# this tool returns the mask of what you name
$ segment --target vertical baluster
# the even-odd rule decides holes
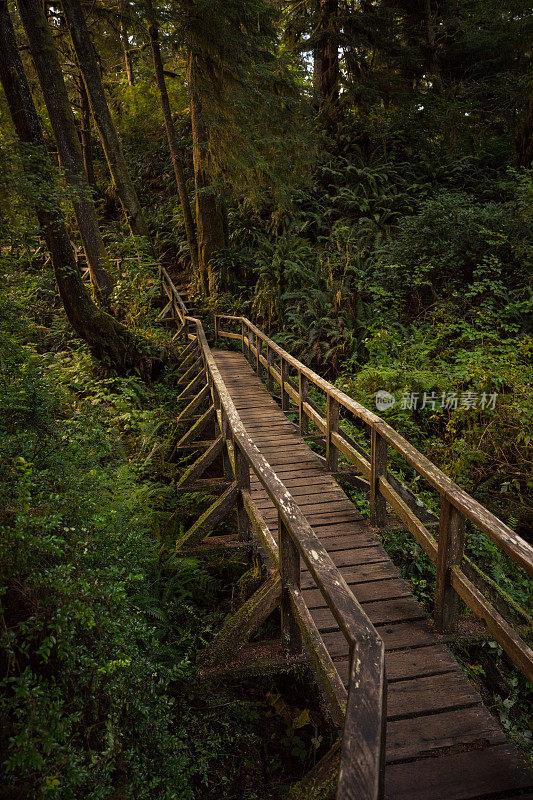
[[[273,353],[269,345],[267,344],[266,352],[267,364],[267,389],[269,393],[272,393],[273,387],[272,367],[273,363]]]
[[[338,469],[338,450],[332,441],[332,432],[338,432],[339,426],[339,404],[337,400],[332,397],[328,392],[327,399],[327,420],[326,443],[326,458],[329,470],[335,473]]]
[[[280,514],[278,514],[278,536],[280,569],[282,584],[281,613],[281,632],[283,649],[287,654],[294,655],[302,652],[302,640],[301,633],[292,608],[289,589],[294,588],[300,589],[300,556],[296,546]]]
[[[241,347],[243,355],[245,355],[244,346],[244,331],[245,327],[244,325],[244,321],[241,317]]]
[[[463,556],[465,537],[465,519],[444,495],[441,499],[439,525],[436,585],[434,618],[437,630],[443,633],[452,633],[456,631],[458,622],[461,600],[451,585],[450,578],[450,567],[455,565],[460,566]]]
[[[245,457],[238,447],[234,442],[235,465],[235,477],[239,490],[250,490],[250,471],[248,463]],[[249,518],[244,506],[240,492],[237,502],[237,513],[239,537],[240,541],[249,541],[251,538],[251,527]]]
[[[308,378],[299,371],[299,423],[300,431],[302,435],[308,434],[309,430],[309,419],[303,408],[303,404],[308,401]]]
[[[384,439],[380,435],[376,427],[372,427],[371,432],[371,465],[370,498],[371,524],[378,527],[383,527],[386,522],[386,502],[379,490],[379,477],[382,476],[386,477],[387,471],[387,445]]]
[[[261,357],[262,345],[262,339],[256,335],[256,369],[258,377],[261,377],[262,371]]]
[[[281,375],[281,392],[282,410],[285,411],[289,409],[289,397],[285,389],[285,383],[288,379],[288,364],[282,356],[281,358],[281,365],[280,369]]]

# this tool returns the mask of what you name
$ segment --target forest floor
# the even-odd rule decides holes
[[[207,683],[196,670],[196,658],[219,628],[225,616],[249,595],[260,573],[259,565],[238,557],[206,561],[175,557],[174,540],[208,506],[208,494],[176,495],[175,481],[188,461],[168,462],[170,444],[176,438],[176,372],[170,367],[163,378],[149,387],[136,377],[118,378],[101,371],[69,330],[53,293],[53,284],[40,264],[11,263],[1,295],[2,326],[0,336],[1,517],[2,605],[0,739],[3,767],[0,796],[20,798],[39,788],[50,798],[153,796],[190,800],[199,797],[221,800],[281,798],[289,786],[302,777],[331,744],[331,730],[304,675]],[[531,741],[526,687],[493,642],[455,648],[460,662],[512,739],[527,754]],[[420,553],[401,535],[384,543],[423,602],[431,595],[432,574]],[[174,332],[155,327],[156,298],[151,288],[140,298],[138,319],[152,337],[167,343]],[[280,621],[273,617],[261,633],[274,637]],[[354,502],[366,513],[366,497],[353,491]]]

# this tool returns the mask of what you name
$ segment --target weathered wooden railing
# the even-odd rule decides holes
[[[533,652],[517,631],[489,601],[469,569],[467,577],[464,553],[466,519],[484,533],[529,575],[533,575],[533,548],[505,524],[462,489],[381,418],[329,383],[278,345],[245,317],[220,316],[215,317],[215,336],[239,340],[243,350],[260,376],[265,375],[268,390],[272,392],[274,380],[279,386],[282,408],[289,411],[291,399],[298,414],[300,429],[303,435],[309,434],[309,419],[325,437],[327,464],[332,471],[337,471],[339,452],[369,481],[371,522],[381,528],[385,523],[387,502],[436,566],[436,584],[434,614],[437,629],[445,634],[457,631],[461,599],[486,625],[491,634],[526,677],[533,682]],[[392,448],[440,494],[438,541],[397,491],[387,469],[387,446]],[[346,417],[363,422],[370,431],[370,458],[366,457],[361,447],[339,427],[341,408]],[[309,398],[310,385],[325,396],[326,415]],[[223,320],[232,324],[238,329],[233,331],[222,329]],[[296,380],[290,377],[291,368],[296,374]]]
[[[183,327],[185,324],[185,318],[188,312],[183,300],[174,285],[168,273],[164,267],[158,266],[159,276],[159,280],[161,288],[161,293],[167,295],[168,301],[159,315],[157,320],[162,320],[165,318],[179,322]]]
[[[220,434],[210,449],[209,459],[223,446],[227,454],[233,480],[228,489],[215,505],[219,511],[201,517],[204,526],[213,522],[219,512],[236,500],[240,540],[250,540],[252,526],[268,555],[273,568],[272,588],[281,592],[282,641],[287,655],[299,654],[305,645],[331,706],[335,720],[343,732],[337,800],[380,800],[383,796],[386,716],[386,680],[383,642],[328,553],[289,492],[246,432],[237,410],[221,376],[207,341],[201,321],[180,312],[182,306],[177,302],[177,316],[183,323],[182,331],[189,339],[186,359],[200,357],[207,385],[203,389],[192,378],[185,396],[198,392],[187,408],[198,408],[200,395],[210,393],[212,407],[200,420],[214,419]],[[348,693],[300,592],[300,574],[302,560],[309,571],[347,641],[352,660]],[[278,543],[271,533],[250,493],[250,472],[256,475],[278,511]],[[160,274],[170,300],[178,294],[164,269]],[[189,542],[202,537],[201,523],[185,535]]]

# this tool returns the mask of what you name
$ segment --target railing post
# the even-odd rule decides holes
[[[244,327],[245,329],[244,322],[244,321],[241,317],[241,346],[243,355],[245,355],[244,346]]]
[[[300,431],[302,435],[308,434],[309,430],[309,419],[306,414],[303,407],[304,403],[308,401],[308,378],[299,371],[299,423]]]
[[[339,402],[328,393],[327,398],[327,419],[326,442],[326,458],[329,470],[335,473],[338,469],[338,450],[332,441],[332,432],[338,432],[339,426]]]
[[[266,348],[267,368],[267,389],[269,393],[272,393],[273,385],[272,369],[273,359],[273,354],[271,349],[268,343]]]
[[[283,649],[287,655],[294,655],[302,652],[302,636],[291,603],[290,588],[300,589],[300,554],[280,514],[278,512],[278,529],[279,561],[282,586],[281,611],[281,635]]]
[[[222,405],[220,405],[221,417],[220,431],[224,444],[222,455],[222,460],[223,476],[225,480],[232,482],[234,478],[233,471],[227,448],[227,443],[230,438],[229,423],[224,409]]]
[[[439,526],[434,617],[437,630],[442,633],[454,633],[457,628],[461,599],[450,584],[450,566],[461,566],[463,556],[465,537],[465,519],[444,495],[441,499]]]
[[[239,490],[246,490],[250,491],[250,471],[248,463],[245,457],[234,440],[235,473],[235,477]],[[242,542],[251,540],[251,528],[250,521],[243,502],[241,492],[239,492],[239,496],[237,502],[237,513],[239,538]]]
[[[282,410],[286,412],[289,408],[289,397],[285,389],[285,383],[288,379],[288,364],[282,356],[280,368],[281,376],[281,392]]]
[[[257,369],[256,369],[258,377],[261,377],[262,366],[261,362],[262,340],[256,333],[256,361]]]
[[[379,431],[372,427],[371,432],[371,468],[370,491],[370,508],[371,514],[370,519],[372,526],[383,527],[386,522],[386,502],[379,489],[379,480],[380,476],[386,477],[387,471],[387,445],[384,439],[380,436]]]

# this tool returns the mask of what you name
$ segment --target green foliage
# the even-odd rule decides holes
[[[159,475],[175,404],[175,375],[151,390],[134,378],[98,378],[87,352],[71,350],[64,339],[60,351],[46,349],[36,327],[3,292],[0,302],[3,324],[0,336],[0,500],[0,612],[3,620],[0,641],[1,791],[31,798],[110,798],[117,797],[194,799],[199,791],[214,791],[217,769],[228,776],[218,798],[236,796],[231,765],[242,761],[255,736],[253,710],[231,701],[207,714],[200,710],[206,694],[197,687],[192,661],[217,619],[209,609],[221,605],[220,580],[193,559],[170,558],[160,524],[176,506],[175,492]],[[34,297],[44,290],[41,280],[29,272],[26,284]]]

